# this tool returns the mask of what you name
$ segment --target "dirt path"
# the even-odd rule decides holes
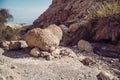
[[[102,71],[110,72],[112,74],[116,77],[118,77],[118,75],[114,74],[112,68],[113,70],[113,68],[118,70],[118,67],[120,67],[120,64],[117,63],[118,66],[114,67],[108,63],[110,60],[111,59],[106,59],[105,58],[104,63],[99,56],[97,57],[92,55],[88,55],[91,56],[92,56],[96,62],[96,64],[88,66],[83,65],[79,60],[75,58],[71,58],[66,56],[67,57],[63,57],[60,59],[54,59],[50,61],[48,61],[42,58],[34,58],[29,55],[26,53],[24,53],[28,51],[22,51],[24,50],[17,52],[17,53],[13,51],[6,53],[4,51],[4,54],[2,49],[0,49],[1,50],[0,53],[2,54],[0,60],[3,59],[5,60],[1,61],[4,63],[1,65],[5,65],[9,67],[16,73],[21,76],[22,80],[98,80],[96,76]],[[87,55],[87,53],[80,53],[79,51],[75,50],[73,51],[76,51],[77,55],[80,57]],[[120,80],[120,78],[116,78],[115,80]],[[19,57],[15,57],[15,55],[19,55]],[[117,59],[115,59],[113,60],[117,62]],[[95,60],[94,56],[95,57],[97,58]]]

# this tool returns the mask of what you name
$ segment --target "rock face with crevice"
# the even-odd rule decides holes
[[[115,20],[111,22],[111,19],[114,19],[110,17],[109,16],[105,18],[95,20],[91,21],[89,19],[88,15],[90,10],[94,8],[96,9],[98,7],[98,3],[102,2],[103,3],[114,1],[116,0],[53,0],[51,5],[50,6],[39,18],[34,21],[33,27],[37,27],[44,28],[48,26],[49,25],[55,23],[53,24],[59,25],[63,24],[69,28],[68,30],[69,34],[70,35],[68,35],[70,39],[67,39],[67,41],[63,43],[66,43],[66,45],[72,45],[77,44],[77,42],[81,39],[83,39],[89,41],[106,41],[112,43],[118,43],[119,41],[118,37],[119,35],[119,31],[118,27],[114,28],[113,27],[116,22]],[[107,21],[108,24],[104,23]],[[112,23],[113,25],[109,27]],[[112,32],[112,33],[109,32],[113,31]],[[99,33],[102,32],[102,34]],[[64,39],[63,41],[65,41]]]

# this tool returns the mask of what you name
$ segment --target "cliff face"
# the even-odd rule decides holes
[[[51,24],[56,24],[58,25],[63,24],[68,27],[68,32],[66,37],[64,39],[66,40],[63,40],[65,44],[69,45],[76,44],[80,39],[84,39],[89,41],[93,41],[106,42],[106,41],[114,43],[118,43],[120,39],[118,38],[120,34],[119,35],[120,31],[118,27],[115,27],[113,26],[117,26],[115,25],[109,26],[112,24],[116,24],[117,21],[117,25],[118,26],[120,25],[119,23],[118,25],[119,20],[115,21],[115,18],[112,22],[113,18],[109,17],[109,16],[105,18],[93,20],[94,21],[90,21],[88,17],[88,11],[95,8],[96,9],[98,8],[98,4],[101,2],[104,3],[114,1],[116,0],[53,0],[51,5],[50,6],[38,19],[34,21],[33,27],[37,27],[44,28]]]
[[[58,24],[63,24],[67,26],[68,26],[75,23],[80,21],[84,18],[85,18],[88,12],[88,10],[94,7],[97,7],[97,3],[100,2],[109,1],[113,1],[111,0],[53,0],[52,3],[48,9],[41,15],[40,16],[37,20],[34,21],[34,27],[41,27],[49,25],[53,23],[57,24],[60,25]]]
[[[92,1],[94,0],[53,0],[52,3],[48,9],[34,22],[34,26],[37,27],[45,26],[53,23],[58,24],[67,24],[72,21],[72,22],[77,21],[77,19],[83,18],[84,17],[87,10],[91,5],[96,4]]]

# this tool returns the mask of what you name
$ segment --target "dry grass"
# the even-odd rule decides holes
[[[89,12],[89,16],[92,18],[100,18],[105,17],[112,16],[116,15],[114,16],[119,15],[120,15],[120,1],[119,0],[117,1],[106,3],[99,3],[99,5],[97,9],[91,9]]]
[[[14,40],[18,40],[19,38],[19,34],[20,30],[18,29],[13,29],[4,25],[0,25],[0,41],[8,40],[9,41]]]
[[[99,41],[104,40],[109,41],[116,44],[117,43],[118,43],[120,39],[119,34],[120,36],[120,1],[112,1],[114,2],[104,3],[99,3],[99,5],[97,9],[93,9],[89,11],[89,15],[91,26],[92,31],[94,34],[92,35],[94,35],[93,39],[96,41]]]

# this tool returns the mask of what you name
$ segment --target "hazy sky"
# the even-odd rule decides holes
[[[13,20],[14,23],[32,23],[37,17],[38,19],[38,16],[42,13],[48,8],[52,1],[53,0],[0,0],[0,8],[4,8],[9,9],[10,12],[13,16],[14,17]]]

